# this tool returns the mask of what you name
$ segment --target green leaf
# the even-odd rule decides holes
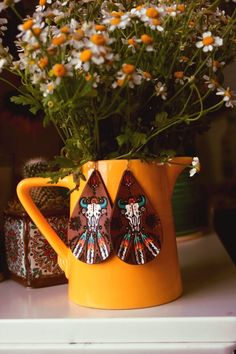
[[[60,178],[63,178],[71,174],[74,171],[71,169],[65,169],[61,170],[53,172],[48,172],[44,174],[45,177],[49,177],[50,178],[50,182],[48,183],[57,183]]]
[[[155,120],[155,125],[160,128],[164,126],[167,122],[168,118],[168,113],[164,111],[165,112],[161,112],[157,114],[156,113]]]
[[[31,108],[29,110],[34,114],[36,114],[41,107],[38,101],[33,98],[32,96],[28,95],[20,95],[18,96],[13,96],[10,98],[11,102],[14,102],[16,104],[20,104],[24,106],[27,105],[31,106]]]
[[[55,156],[53,161],[52,162],[53,166],[58,165],[61,167],[66,168],[74,168],[74,163],[69,159],[63,156]]]
[[[144,133],[139,132],[135,132],[132,134],[131,141],[133,147],[138,147],[142,145],[146,145],[145,144],[147,140],[147,135]]]
[[[121,147],[125,144],[127,143],[128,139],[128,137],[124,134],[120,134],[122,135],[117,136],[116,139],[119,146],[120,147]]]
[[[85,84],[85,85],[80,92],[79,91],[78,97],[82,97],[89,96],[92,94],[92,91],[95,91],[92,86],[91,83],[89,83]]]

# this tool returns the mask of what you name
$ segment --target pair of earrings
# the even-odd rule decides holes
[[[154,259],[160,253],[162,238],[162,229],[159,217],[152,206],[145,193],[129,169],[124,170],[113,207],[106,188],[99,171],[95,169],[88,180],[73,212],[69,222],[68,233],[70,241],[70,247],[75,257],[81,261],[90,264],[95,264],[105,261],[113,252],[123,261],[130,264],[137,265],[144,264]]]

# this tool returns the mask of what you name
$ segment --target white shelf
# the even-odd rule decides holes
[[[178,248],[184,287],[184,293],[180,298],[171,303],[146,309],[134,310],[98,310],[81,307],[70,302],[67,297],[67,285],[63,285],[38,289],[28,289],[13,281],[9,280],[0,284],[0,352],[4,345],[28,344],[36,343],[47,344],[60,343],[64,345],[71,343],[79,344],[90,343],[94,344],[125,343],[211,343],[219,344],[226,343],[236,349],[236,270],[216,235],[209,235],[196,239],[178,244]]]

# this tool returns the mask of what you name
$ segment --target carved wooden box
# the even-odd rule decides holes
[[[67,282],[64,273],[57,264],[57,256],[55,252],[41,233],[31,220],[27,214],[23,213],[18,214],[9,212],[5,212],[4,217],[4,228],[5,248],[7,265],[10,277],[20,282],[26,286],[35,288],[60,284]],[[67,231],[69,212],[61,212],[54,215],[48,213],[44,214],[48,222],[65,243],[67,244]]]

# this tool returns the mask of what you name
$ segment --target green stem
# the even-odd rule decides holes
[[[158,135],[167,129],[168,129],[173,126],[177,124],[182,122],[182,119],[179,117],[175,118],[173,118],[171,122],[163,126],[164,127],[160,129],[155,131],[147,138],[145,144],[140,145],[136,150],[135,148],[135,152],[137,152],[141,150],[144,146],[145,145],[151,140]]]
[[[201,100],[204,101],[209,95],[209,94],[213,91],[209,89],[205,94],[202,98],[201,96]],[[199,103],[199,100],[198,100],[194,102],[193,101],[192,106],[194,106]]]
[[[52,121],[55,128],[63,143],[64,145],[66,142],[66,140],[63,136],[60,129],[59,129],[58,125],[55,121],[51,114],[49,113],[50,120]]]
[[[191,90],[189,95],[185,103],[183,108],[179,114],[180,118],[184,113],[184,112],[187,107],[192,96],[193,90],[192,86],[191,89]]]
[[[203,102],[199,91],[196,85],[194,84],[193,83],[193,88],[194,88],[197,94],[199,103],[200,103],[200,111],[196,117],[192,119],[188,119],[188,121],[193,121],[197,120],[202,117],[204,111],[203,106]]]
[[[222,100],[213,106],[209,108],[202,111],[202,116],[219,109],[223,104],[225,102]],[[197,113],[196,113],[189,115],[189,117],[185,120],[192,122],[192,121],[196,121],[197,120],[195,116],[196,114],[200,115]]]
[[[174,95],[166,102],[165,106],[169,105],[176,97],[178,97],[179,94],[190,84],[192,83],[188,81],[188,82],[185,83],[175,94],[176,95]],[[202,68],[206,63],[211,55],[208,55],[206,58],[196,71],[192,76],[195,77]],[[199,51],[198,49],[197,53]],[[195,58],[195,55],[194,56]]]
[[[71,132],[71,136],[76,137],[79,141],[80,145],[81,145],[83,150],[88,152],[90,154],[91,152],[86,145],[83,139],[83,137],[81,137],[78,131],[74,117],[70,116],[70,121],[72,124],[72,126],[73,132]]]
[[[222,37],[223,39],[230,30],[233,26],[234,24],[235,26],[236,20],[232,20],[232,21],[227,27],[226,25],[226,29],[225,31],[222,35]],[[234,18],[236,14],[236,8],[231,16],[231,19],[235,19]]]
[[[116,103],[116,101],[120,94],[123,89],[123,87],[120,87],[115,94],[113,99],[112,100],[111,104],[109,106],[105,111],[103,115],[100,115],[102,116],[98,119],[101,120],[105,118],[103,117],[111,114],[111,112],[110,111],[115,103]]]
[[[10,7],[20,21],[23,22],[23,19],[20,14],[16,9],[14,4],[10,6]]]

